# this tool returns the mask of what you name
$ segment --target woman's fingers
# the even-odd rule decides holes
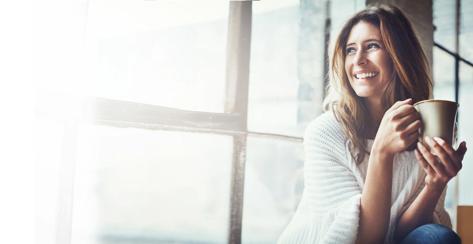
[[[460,169],[459,165],[455,162],[441,145],[434,140],[429,137],[425,136],[424,139],[431,149],[431,152],[440,159],[440,161],[443,165],[443,167],[445,170],[449,177],[451,177],[455,176]]]
[[[463,156],[465,152],[463,150],[465,146],[465,142],[462,142],[456,152],[444,139],[437,137],[433,137],[434,141],[439,144],[448,155],[457,168],[460,169],[462,168],[462,162]]]
[[[389,110],[393,111],[397,109],[398,108],[403,105],[412,103],[412,98],[408,98],[408,99],[398,101],[392,105],[390,109]]]
[[[407,134],[411,134],[415,132],[417,135],[418,136],[419,136],[419,132],[418,131],[421,127],[422,126],[422,122],[419,120],[415,120],[415,121],[411,123],[405,128],[404,132]]]
[[[396,109],[395,112],[394,118],[396,119],[400,119],[406,116],[410,115],[417,114],[417,110],[414,107],[414,106],[408,103],[409,104],[403,104]]]
[[[414,122],[418,120],[420,121],[420,115],[416,112],[412,112],[412,113],[405,115],[403,116],[405,117],[400,117],[396,122],[396,130],[402,130],[404,129]]]
[[[421,166],[426,172],[426,173],[430,175],[434,175],[435,173],[435,171],[429,165],[425,159],[423,157],[419,151],[419,149],[415,149],[415,154],[416,158]]]
[[[404,146],[408,147],[407,148],[407,150],[410,150],[415,148],[415,142],[417,142],[419,137],[419,133],[416,131],[414,131],[409,134],[406,133],[406,135],[401,135],[401,139],[403,140]]]
[[[459,156],[461,161],[462,161],[467,150],[466,143],[464,140],[459,146],[456,151],[458,156]]]
[[[420,142],[418,142],[417,145],[420,152],[423,157],[429,165],[429,166],[433,168],[433,169],[438,175],[443,176],[447,176],[447,174],[445,171],[443,164],[438,161],[434,155],[430,153],[424,145]]]

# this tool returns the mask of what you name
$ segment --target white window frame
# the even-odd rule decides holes
[[[247,139],[248,135],[302,143],[302,137],[271,133],[254,132],[248,131],[247,123],[248,111],[248,99],[252,11],[252,1],[236,1],[230,0],[229,8],[226,60],[226,73],[225,104],[224,113],[200,112],[125,101],[102,98],[94,98],[86,99],[83,110],[87,118],[92,113],[92,123],[116,127],[126,127],[155,130],[185,131],[203,133],[228,135],[233,137],[233,148],[230,198],[230,205],[228,237],[228,243],[241,243],[244,185]],[[75,164],[75,154],[77,131],[77,123],[72,119],[67,119],[66,123],[63,148],[63,161],[61,166],[60,187],[58,201],[59,210],[57,215],[56,244],[71,243]]]

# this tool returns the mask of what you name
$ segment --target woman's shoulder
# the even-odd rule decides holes
[[[337,119],[332,111],[326,111],[310,122],[306,128],[304,138],[309,137],[319,136],[323,136],[336,137],[341,139],[345,139],[345,134],[341,123]]]
[[[307,154],[306,159],[313,159],[312,162],[322,162],[316,159],[323,159],[322,161],[329,159],[333,162],[339,162],[342,164],[348,163],[347,159],[349,154],[347,145],[348,139],[344,131],[341,123],[332,111],[327,111],[322,114],[309,123],[305,131],[304,138],[304,147]]]
[[[344,148],[347,140],[347,137],[343,129],[341,122],[339,122],[332,111],[327,111],[322,114],[310,122],[306,128],[304,135],[304,144],[317,144],[318,146],[323,145],[323,147],[338,147],[339,149]]]

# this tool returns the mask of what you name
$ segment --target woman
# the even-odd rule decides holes
[[[410,23],[400,10],[393,6],[379,5],[366,8],[350,19],[342,29],[336,41],[331,59],[331,82],[328,96],[324,102],[327,111],[312,122],[306,130],[304,138],[305,156],[305,186],[303,195],[295,215],[279,239],[279,243],[460,243],[459,237],[450,229],[450,219],[444,208],[444,201],[447,183],[460,171],[467,144],[463,141],[456,150],[439,138],[424,138],[431,150],[427,150],[424,144],[418,142],[419,130],[422,126],[419,115],[413,107],[413,103],[430,98],[432,87],[428,62]]]

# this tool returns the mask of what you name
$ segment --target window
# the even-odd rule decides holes
[[[229,2],[212,0],[196,1],[141,1],[123,0],[119,1],[101,0],[92,0],[88,7],[86,42],[89,56],[90,80],[94,83],[95,96],[197,111],[224,112],[225,53]]]
[[[467,107],[471,100],[471,96],[473,80],[472,71],[473,67],[471,54],[473,50],[468,43],[467,38],[472,35],[471,15],[470,14],[473,4],[469,1],[451,1],[437,0],[433,2],[433,8],[434,24],[436,28],[434,34],[434,40],[435,44],[433,61],[434,83],[434,98],[452,100],[458,99],[460,105],[458,113],[458,136],[459,141],[465,140],[469,142],[473,140],[473,132],[469,128],[473,118]],[[469,162],[473,160],[472,156],[467,153],[463,161],[463,167],[458,177],[450,182],[446,202],[446,206],[453,217],[453,223],[455,223],[455,211],[456,205],[469,205],[473,204],[473,196],[468,188],[471,183],[471,179],[467,176],[473,174],[473,168]],[[459,34],[455,31],[457,24],[457,14],[459,17]],[[461,7],[461,11],[457,12],[456,7],[457,2]],[[456,83],[456,70],[458,70],[458,83]],[[458,39],[458,48],[456,48],[456,43]]]
[[[80,126],[78,134],[77,155],[72,228],[72,243],[166,243],[170,242],[185,243],[193,242],[214,243],[226,243],[229,218],[229,212],[232,141],[230,136],[195,133],[111,127],[100,125]]]
[[[37,53],[37,73],[42,86],[38,86],[39,98],[37,132],[40,195],[39,205],[44,211],[40,215],[40,243],[184,243],[191,242],[214,243],[274,243],[294,212],[302,192],[302,133],[308,122],[320,113],[324,90],[326,50],[328,42],[336,36],[342,23],[363,6],[365,1],[308,1],[304,0],[236,1],[211,0],[193,1],[180,0],[138,1],[82,0],[71,5],[55,0],[48,0],[37,12],[52,17],[37,24],[40,33],[51,33],[56,40],[51,43],[39,38],[40,45],[49,47]],[[452,99],[454,59],[437,47],[434,52],[435,65],[436,96]],[[461,89],[471,90],[471,68],[461,63]],[[449,48],[451,27],[437,28],[436,36]],[[466,178],[460,178],[460,201],[473,201],[463,188]],[[460,124],[471,123],[470,119],[460,110]],[[460,127],[460,135],[473,135],[466,127]],[[472,98],[460,95],[460,104],[467,104]],[[55,14],[53,6],[60,6],[64,14]],[[470,172],[465,162],[464,172]]]
[[[248,130],[252,132],[281,134],[289,137],[279,140],[249,136],[247,146],[247,158],[245,168],[245,185],[242,226],[242,243],[274,243],[292,218],[301,197],[303,188],[303,164],[302,145],[295,137],[301,137],[308,122],[321,113],[324,93],[324,63],[328,54],[326,50],[330,38],[337,35],[341,24],[365,4],[354,0],[349,4],[345,1],[324,1],[274,0],[253,2],[251,56],[249,79]]]

